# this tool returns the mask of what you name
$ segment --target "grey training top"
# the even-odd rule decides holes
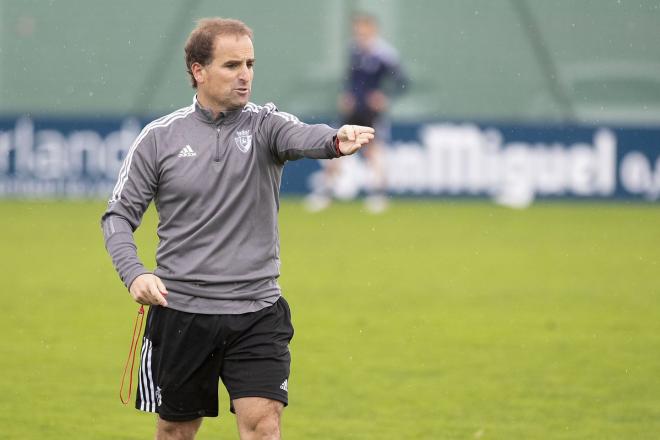
[[[122,280],[128,288],[139,274],[150,273],[138,258],[133,234],[150,202],[153,198],[159,217],[157,233],[159,238],[154,274],[162,279],[169,293],[167,300],[170,308],[187,312],[215,314],[235,314],[256,311],[273,303],[282,295],[277,281],[280,266],[277,215],[279,207],[279,189],[284,162],[305,157],[320,159],[338,157],[334,141],[337,130],[325,125],[306,125],[290,114],[278,111],[272,102],[261,107],[249,102],[243,109],[221,113],[215,121],[209,112],[201,107],[195,98],[193,104],[154,121],[144,128],[128,152],[107,209],[102,218],[105,245]]]

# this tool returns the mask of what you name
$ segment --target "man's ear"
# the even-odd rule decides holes
[[[204,66],[197,62],[196,62],[191,65],[191,70],[193,75],[195,79],[198,84],[202,84],[205,82],[206,76],[206,70]]]

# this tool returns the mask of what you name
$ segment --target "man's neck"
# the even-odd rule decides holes
[[[198,92],[197,96],[197,100],[200,106],[207,111],[211,113],[213,119],[217,119],[221,112],[225,112],[229,110],[219,105],[214,105],[211,100],[209,100],[204,96]]]

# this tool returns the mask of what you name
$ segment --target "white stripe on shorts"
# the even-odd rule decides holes
[[[143,341],[143,344],[141,352],[141,362],[140,366],[138,388],[140,400],[140,410],[150,412],[156,412],[155,397],[153,379],[151,368],[152,352],[152,343],[146,336]]]
[[[155,385],[153,380],[152,371],[152,343],[149,339],[148,342],[147,367],[148,386],[150,395],[151,407],[150,412],[156,412],[156,406]]]

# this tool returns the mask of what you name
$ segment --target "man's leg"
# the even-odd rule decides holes
[[[177,422],[168,421],[158,418],[157,426],[157,430],[155,438],[157,440],[193,440],[202,422],[202,417],[191,421]]]
[[[386,210],[388,206],[387,195],[387,188],[385,164],[384,162],[385,148],[377,139],[365,149],[364,153],[371,176],[372,180],[369,184],[368,194],[365,202],[367,210],[372,213],[381,213]]]
[[[279,440],[281,436],[280,432],[281,422],[281,416],[284,406],[281,402],[265,398],[255,397],[247,397],[233,400],[233,404],[236,414],[239,432],[241,440]]]
[[[323,161],[322,169],[320,170],[318,175],[315,175],[314,180],[312,184],[313,188],[311,193],[307,195],[304,201],[305,208],[311,212],[319,212],[327,208],[331,205],[334,194],[334,189],[336,185],[337,178],[341,172],[341,162],[336,159],[331,161]]]

